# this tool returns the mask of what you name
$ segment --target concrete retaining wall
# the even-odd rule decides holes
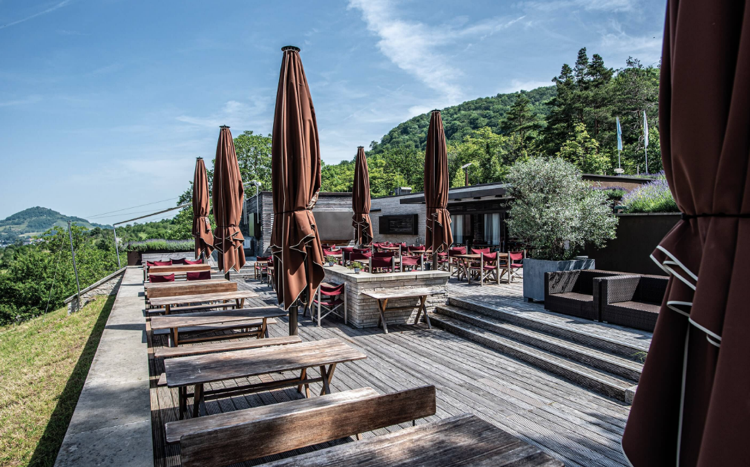
[[[127,268],[123,268],[106,277],[86,288],[81,290],[80,297],[77,294],[67,298],[64,302],[67,306],[68,314],[78,311],[97,296],[106,295],[113,295],[117,294],[124,273]]]

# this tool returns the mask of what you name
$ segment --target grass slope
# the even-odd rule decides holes
[[[21,324],[0,327],[0,466],[53,466],[64,437],[114,301],[114,297],[101,296],[78,312],[69,316],[64,308]]]

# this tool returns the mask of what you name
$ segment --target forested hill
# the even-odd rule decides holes
[[[0,220],[0,243],[9,243],[14,241],[20,237],[26,237],[36,234],[40,234],[55,226],[66,227],[69,220],[76,225],[91,229],[95,227],[105,228],[106,226],[99,224],[90,223],[86,220],[78,217],[64,215],[51,209],[37,206],[23,210],[10,216],[3,220]]]
[[[448,141],[460,142],[474,131],[488,126],[496,134],[502,134],[500,127],[502,119],[518,97],[519,93],[509,93],[467,101],[458,105],[440,110],[445,132]],[[398,125],[382,138],[381,142],[373,142],[368,154],[377,154],[400,147],[409,147],[424,150],[430,117],[430,112],[412,118]],[[530,91],[521,91],[530,101],[532,111],[542,122],[549,112],[549,106],[544,104],[557,95],[555,85],[535,89]]]

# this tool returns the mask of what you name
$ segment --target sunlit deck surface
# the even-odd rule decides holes
[[[570,465],[601,466],[628,465],[620,450],[620,441],[630,406],[597,394],[537,368],[440,329],[427,330],[426,326],[390,326],[387,336],[379,329],[354,329],[335,317],[324,320],[322,328],[314,325],[309,317],[300,318],[299,333],[303,341],[339,337],[365,353],[368,359],[337,366],[332,385],[333,392],[369,386],[384,394],[423,385],[436,385],[438,398],[437,414],[429,419],[417,420],[419,424],[467,412],[475,414]],[[164,423],[177,419],[177,390],[156,386],[156,380],[163,371],[162,361],[151,361],[152,384],[151,395],[155,466],[179,466],[179,445],[165,445]],[[449,288],[451,295],[478,300],[498,306],[559,320],[559,316],[546,314],[542,305],[522,302],[522,281],[508,285],[479,287],[451,281]],[[294,388],[209,401],[205,407],[209,414],[231,411],[301,398]],[[257,306],[276,305],[271,288],[248,277],[234,276],[240,287],[254,290],[261,295],[251,303]],[[282,319],[269,329],[271,337],[288,335],[287,319]],[[258,465],[271,460],[336,444],[330,443],[305,450],[250,462],[245,465]],[[210,389],[260,382],[252,379],[210,385]],[[166,336],[156,336],[150,346],[167,345]],[[390,428],[367,433],[363,437],[374,436],[401,428]],[[295,375],[268,375],[263,381],[293,377]],[[320,383],[310,388],[320,392]],[[193,413],[189,398],[188,412]]]

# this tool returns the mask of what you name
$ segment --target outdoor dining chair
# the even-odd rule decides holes
[[[486,253],[483,251],[474,254],[480,254],[479,262],[473,263],[469,266],[468,278],[468,282],[470,285],[473,277],[478,278],[481,287],[483,286],[485,280],[490,281],[494,281],[498,284],[500,284],[501,273],[500,268],[499,253]]]
[[[413,271],[418,269],[420,270],[424,270],[424,257],[421,255],[417,256],[402,256],[400,263],[400,271],[404,272],[406,267]]]
[[[321,284],[318,288],[316,296],[313,303],[317,308],[317,324],[321,327],[321,320],[332,313],[337,314],[336,311],[343,306],[343,315],[345,325],[348,321],[347,312],[347,301],[346,296],[345,283],[335,286]],[[314,314],[314,307],[311,313]],[[323,314],[320,313],[322,309]]]
[[[382,273],[395,271],[395,264],[394,257],[393,256],[389,257],[370,257],[368,264],[368,272],[373,274],[378,272]]]
[[[188,281],[199,280],[210,280],[211,278],[211,272],[209,271],[200,271],[196,272],[187,272],[186,275],[186,280]]]
[[[257,257],[256,261],[254,265],[254,275],[255,279],[262,279],[263,273],[267,273],[268,263],[271,257]]]
[[[523,260],[525,257],[525,252],[520,251],[520,252],[508,252],[509,270],[509,276],[508,281],[511,282],[517,273],[520,272],[523,267]]]

